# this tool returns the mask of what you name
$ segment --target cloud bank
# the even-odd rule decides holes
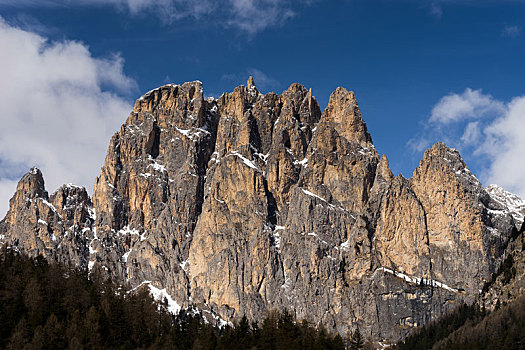
[[[121,96],[137,89],[136,82],[123,73],[123,59],[117,55],[109,58],[94,58],[86,45],[75,41],[50,42],[45,37],[10,25],[0,18],[0,65],[2,72],[0,87],[0,218],[7,212],[8,201],[14,192],[18,178],[30,168],[35,165],[42,169],[48,190],[53,191],[62,184],[72,182],[84,186],[90,191],[103,163],[108,140],[124,120],[131,109],[131,102]]]
[[[430,122],[444,124],[471,119],[478,119],[487,116],[499,115],[504,112],[505,108],[503,103],[495,100],[489,95],[484,95],[481,90],[473,90],[468,88],[461,94],[451,94],[440,99],[440,101],[433,107],[430,119]]]
[[[514,98],[507,106],[507,110],[504,116],[495,120],[484,129],[484,138],[477,151],[482,154],[490,156],[490,164],[485,175],[488,181],[498,184],[516,193],[525,198],[525,162],[523,161],[525,152],[525,96]]]
[[[480,178],[485,185],[495,183],[525,198],[525,163],[522,158],[525,153],[525,96],[516,97],[507,103],[498,100],[480,90],[473,90],[468,88],[462,93],[453,93],[441,98],[432,109],[430,117],[425,121],[422,133],[408,142],[410,147],[419,152],[439,140],[443,140],[450,146],[458,148],[469,164],[473,162],[481,169]]]

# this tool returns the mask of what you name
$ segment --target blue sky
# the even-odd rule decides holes
[[[525,135],[525,64],[525,1],[413,0],[345,0],[333,1],[225,0],[221,1],[151,0],[0,0],[0,69],[4,70],[0,84],[0,112],[2,124],[10,126],[0,132],[0,201],[6,204],[19,177],[33,164],[41,167],[51,192],[63,182],[78,182],[90,190],[102,163],[110,136],[126,118],[133,100],[145,92],[162,84],[198,80],[204,83],[205,94],[217,96],[245,82],[251,74],[261,91],[282,93],[293,81],[311,87],[322,108],[327,105],[329,94],[339,85],[355,91],[364,117],[379,152],[387,155],[394,172],[410,177],[425,148],[440,139],[459,149],[471,169],[487,185],[494,182],[525,196],[525,174],[522,155],[525,149],[519,130]],[[35,88],[41,98],[27,96]],[[76,92],[70,102],[70,91]]]

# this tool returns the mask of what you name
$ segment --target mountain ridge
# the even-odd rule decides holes
[[[513,230],[519,227],[521,218],[502,198],[501,191],[487,192],[466,166],[458,152],[439,142],[427,151],[410,179],[392,174],[386,156],[379,157],[363,119],[353,92],[338,87],[331,95],[327,106],[322,113],[311,91],[296,83],[281,94],[260,94],[252,80],[217,99],[204,99],[201,82],[163,85],[138,98],[128,119],[111,139],[107,155],[91,199],[84,189],[65,185],[48,197],[40,170],[31,170],[20,182],[5,219],[0,222],[2,243],[30,255],[42,254],[48,259],[101,270],[117,281],[137,286],[148,280],[153,288],[164,290],[182,307],[196,307],[228,322],[244,315],[255,321],[268,309],[292,309],[298,319],[308,319],[344,334],[357,324],[368,338],[394,342],[405,336],[409,330],[441,315],[459,301],[473,301],[500,264]]]

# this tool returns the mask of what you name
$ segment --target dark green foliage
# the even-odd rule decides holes
[[[353,332],[349,342],[349,349],[354,350],[363,349],[364,347],[364,341],[359,329],[360,328],[355,328],[357,329]]]
[[[162,330],[169,330],[173,321],[171,316],[157,309],[156,304],[147,292],[136,294],[116,293],[116,288],[107,281],[103,281],[95,275],[89,280],[87,271],[70,269],[56,264],[48,264],[43,258],[31,259],[3,251],[0,260],[0,348],[10,348],[53,349],[80,348],[84,347],[92,349],[111,348],[139,348],[154,343]]]
[[[318,330],[314,328],[304,321],[300,323],[295,322],[293,315],[286,310],[281,314],[276,312],[272,312],[265,318],[260,327],[256,324],[249,325],[246,318],[243,317],[236,327],[227,327],[222,335],[218,340],[217,350],[244,349],[256,349],[264,350],[268,349],[291,350],[299,350],[344,349],[344,342],[340,336],[333,336],[329,334],[322,328]]]
[[[482,319],[469,322],[436,344],[435,348],[442,349],[525,349],[525,296],[522,297],[511,303],[503,306],[499,309],[491,313]]]
[[[525,349],[525,296],[507,305],[497,306],[495,311],[489,314],[475,305],[471,306],[463,305],[450,314],[426,326],[397,345],[394,349],[521,349]]]
[[[227,350],[242,349],[344,349],[342,337],[329,335],[324,329],[317,329],[305,322],[297,323],[291,312],[270,313],[260,325],[250,324],[245,316],[235,326],[219,329],[206,324],[200,314],[183,312],[175,317],[168,313],[153,300],[146,289],[131,293],[116,287],[95,273],[88,277],[87,271],[70,269],[56,264],[48,264],[43,258],[31,259],[3,250],[0,254],[0,349],[184,349],[223,349]]]

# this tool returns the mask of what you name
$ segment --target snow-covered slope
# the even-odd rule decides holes
[[[509,213],[518,223],[520,227],[523,222],[525,215],[525,201],[518,196],[505,190],[497,185],[492,184],[486,187],[486,191],[488,192],[492,199],[499,203],[503,206],[507,208],[503,213]]]

